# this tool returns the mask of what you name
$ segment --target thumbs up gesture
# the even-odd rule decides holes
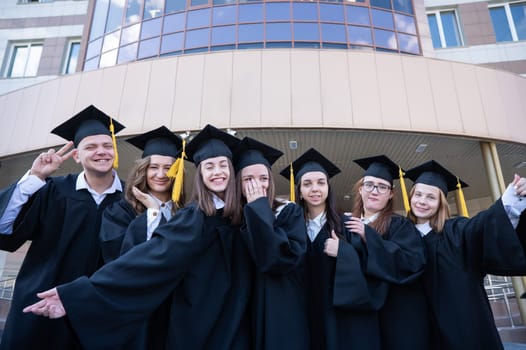
[[[331,237],[326,240],[324,246],[324,252],[329,256],[333,257],[337,257],[338,255],[339,238],[338,237],[334,231],[333,229],[331,232]]]

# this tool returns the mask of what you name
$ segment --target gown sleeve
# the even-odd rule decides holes
[[[390,226],[388,232],[383,236],[369,226],[365,224],[366,245],[366,272],[367,274],[390,283],[399,284],[409,283],[417,279],[423,271],[426,260],[424,246],[421,238],[413,224],[408,220],[398,215],[394,215],[391,220]]]
[[[103,214],[102,219],[100,232],[101,252],[104,263],[107,263],[115,259],[120,255],[122,243],[129,225],[136,216],[134,211],[125,199],[121,199],[120,201],[115,203],[106,209]]]
[[[157,228],[152,239],[135,247],[119,258],[105,265],[89,278],[83,277],[58,287],[60,298],[66,310],[68,319],[86,349],[105,349],[121,343],[123,337],[128,337],[136,330],[137,326],[167,298],[181,280],[189,267],[205,250],[208,244],[212,242],[215,230],[204,230],[205,216],[196,206],[190,206],[179,211],[170,222]]]
[[[299,206],[293,203],[287,203],[276,218],[270,206],[267,198],[260,198],[245,205],[244,210],[245,223],[241,229],[242,235],[249,251],[259,271],[266,272],[286,273],[292,271],[300,265],[303,261],[307,246],[306,239],[306,228],[302,210]]]

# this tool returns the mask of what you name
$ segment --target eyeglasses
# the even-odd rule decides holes
[[[373,192],[376,187],[378,193],[380,194],[384,194],[388,192],[391,188],[391,186],[383,184],[381,184],[375,185],[374,182],[367,181],[362,184],[365,191],[369,192]]]

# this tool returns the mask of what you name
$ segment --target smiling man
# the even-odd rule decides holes
[[[81,348],[75,336],[66,320],[51,320],[21,313],[23,306],[36,301],[36,293],[58,284],[70,281],[80,276],[90,275],[101,265],[100,248],[98,237],[102,212],[110,204],[121,198],[122,185],[114,168],[116,153],[114,146],[114,135],[109,129],[119,132],[124,127],[94,106],[89,106],[51,131],[69,141],[58,151],[51,149],[39,155],[34,161],[30,170],[16,183],[0,192],[0,249],[13,252],[27,241],[32,241],[17,278],[13,300],[0,345],[0,349],[74,349]],[[56,177],[50,177],[69,157],[83,167],[82,173]]]

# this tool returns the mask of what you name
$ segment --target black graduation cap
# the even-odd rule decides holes
[[[304,174],[308,172],[319,171],[325,173],[329,179],[330,178],[337,174],[341,172],[339,168],[329,160],[316,150],[313,148],[311,148],[308,150],[298,158],[292,162],[292,167],[295,173],[295,182],[299,181]],[[289,179],[290,173],[290,166],[288,166],[279,173],[285,178]]]
[[[270,168],[272,164],[283,155],[283,152],[249,137],[245,137],[234,151],[234,164],[236,172],[248,166],[256,164],[263,164]]]
[[[225,156],[232,159],[232,151],[236,148],[240,141],[239,139],[208,124],[186,145],[186,152],[189,161],[193,161],[196,166],[203,160],[214,157]]]
[[[407,171],[405,176],[410,179],[415,183],[419,183],[439,187],[447,196],[448,191],[456,191],[458,180],[463,188],[468,187],[467,184],[459,179],[453,174],[437,162],[433,160],[431,160]]]
[[[399,177],[399,166],[386,156],[384,155],[377,155],[379,156],[368,157],[354,160],[354,162],[366,170],[363,176],[370,176],[377,177],[388,181],[392,186],[393,180]]]
[[[97,108],[93,105],[92,104],[52,130],[51,133],[55,134],[69,141],[73,139],[76,148],[82,139],[88,136],[103,134],[114,137],[110,131],[111,125],[113,123],[114,133],[115,134],[124,129],[124,126]]]
[[[143,149],[142,158],[152,155],[170,156],[171,157],[177,158],[179,152],[182,148],[182,139],[173,133],[167,128],[164,125],[158,128],[137,136],[127,139],[126,141],[142,150]]]

